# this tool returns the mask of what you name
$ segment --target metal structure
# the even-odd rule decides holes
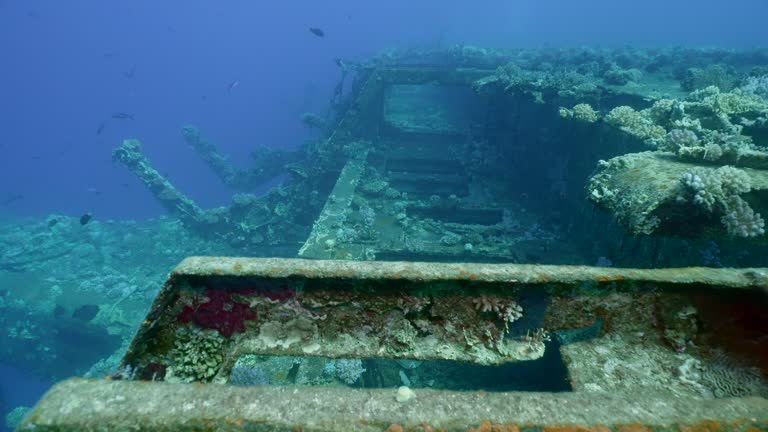
[[[623,340],[627,346],[666,350],[668,359],[677,355],[667,347],[662,326],[677,325],[668,318],[695,306],[697,317],[719,333],[700,337],[702,341],[743,331],[722,313],[735,303],[753,302],[768,289],[768,269],[720,269],[702,268],[649,270],[500,264],[456,264],[191,257],[173,270],[122,362],[133,371],[129,379],[106,381],[72,380],[56,385],[25,420],[18,430],[121,430],[139,426],[145,430],[305,430],[309,431],[392,430],[682,430],[711,427],[721,430],[764,430],[768,425],[768,400],[757,397],[702,400],[678,388],[638,383],[595,394],[587,384],[602,374],[603,364],[585,360],[592,338]],[[395,389],[369,389],[332,386],[261,386],[246,389],[226,386],[233,366],[241,356],[253,355],[341,358],[391,358],[424,361],[446,360],[486,365],[513,362],[535,362],[553,347],[549,335],[557,341],[569,375],[570,393],[514,392],[460,392],[430,388],[415,388],[416,399],[397,402]],[[504,320],[497,309],[483,305],[528,304],[526,298],[543,295],[550,299],[540,321]],[[207,367],[189,375],[182,345],[189,342],[189,334],[205,335],[195,343],[210,348],[197,352],[195,361]],[[768,348],[764,339],[752,348],[753,361],[764,362]],[[658,318],[656,325],[645,315],[651,305]],[[638,340],[637,332],[659,332]],[[182,384],[179,379],[209,384]],[[535,312],[522,308],[521,316]],[[538,322],[542,328],[525,327]]]
[[[518,61],[535,67],[501,66],[513,58],[461,47],[447,65],[409,65],[406,61],[341,67],[357,74],[351,94],[326,135],[297,152],[261,152],[252,170],[236,170],[196,128],[184,127],[184,136],[225,184],[244,191],[285,169],[289,179],[264,196],[236,194],[230,207],[204,211],[152,168],[135,140],[127,140],[113,154],[143,181],[168,210],[200,234],[221,236],[243,250],[302,259],[190,257],[172,271],[124,358],[121,372],[110,381],[69,380],[54,387],[18,428],[23,431],[157,430],[350,431],[768,431],[768,386],[757,371],[768,372],[767,269],[674,268],[646,269],[508,264],[534,261],[541,252],[558,257],[556,262],[571,262],[603,235],[608,222],[594,223],[593,207],[584,199],[584,183],[602,158],[586,190],[632,232],[650,234],[658,225],[674,230],[689,219],[680,197],[679,176],[697,163],[657,152],[626,154],[643,150],[643,143],[594,118],[578,123],[575,104],[647,107],[663,96],[683,97],[678,82],[662,74],[633,86],[617,86],[602,78],[589,81],[569,70],[552,70],[553,53],[516,53]],[[330,360],[358,359],[367,370],[344,384],[320,378]],[[744,170],[751,182],[749,201],[759,201],[768,184],[763,164]],[[626,252],[651,267],[662,245],[638,240]],[[269,375],[243,359],[286,359],[287,367]],[[564,68],[597,68],[593,52],[574,53]],[[244,389],[231,385],[244,364],[251,379],[271,383]],[[537,221],[549,217],[561,229],[549,234]],[[479,383],[482,377],[505,384],[490,391]],[[698,225],[717,224],[717,214],[691,221]],[[536,387],[534,377],[557,382],[555,387]],[[429,378],[416,381],[403,363]],[[412,390],[395,389],[413,379]],[[736,361],[720,361],[722,350]],[[752,154],[762,164],[762,152]]]

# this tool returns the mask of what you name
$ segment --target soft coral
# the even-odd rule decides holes
[[[207,298],[208,302],[200,303],[195,306],[185,306],[178,317],[179,321],[186,323],[193,322],[199,326],[204,328],[217,330],[222,336],[229,338],[236,332],[242,332],[246,331],[244,321],[257,319],[256,313],[248,309],[249,305],[235,302],[232,298],[232,294],[248,295],[252,293],[247,290],[228,290],[207,288],[202,295]]]

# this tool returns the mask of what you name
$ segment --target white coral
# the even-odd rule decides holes
[[[750,191],[752,187],[748,174],[743,170],[729,166],[724,166],[715,170],[700,168],[695,168],[681,176],[680,180],[692,194],[692,202],[710,212],[717,212],[723,214],[721,221],[730,235],[741,237],[754,237],[765,234],[765,223],[760,214],[755,212],[739,195]],[[685,196],[680,199],[686,200]]]
[[[475,309],[484,312],[493,312],[497,314],[500,319],[507,323],[513,322],[521,318],[523,314],[523,309],[518,303],[512,300],[500,297],[493,296],[481,295],[480,297],[472,299],[475,305]]]
[[[711,212],[715,209],[715,204],[720,204],[724,206],[727,199],[732,196],[751,191],[751,185],[749,177],[743,170],[729,166],[724,166],[715,170],[699,168],[695,168],[683,174],[680,178],[681,182],[693,192],[693,202]]]
[[[761,97],[764,99],[768,100],[768,75],[761,75],[763,76],[751,77],[747,78],[746,83],[740,88],[747,92]]]
[[[756,237],[765,234],[765,222],[759,213],[754,212],[747,202],[737,196],[731,196],[726,203],[726,213],[721,219],[729,234],[740,237]]]
[[[734,195],[749,192],[751,189],[751,183],[748,174],[743,170],[729,166],[724,166],[719,168],[715,171],[719,179],[723,193],[727,195]]]
[[[339,359],[335,361],[335,372],[337,377],[342,381],[349,385],[354,385],[366,370],[363,366],[361,359]]]
[[[708,175],[703,171],[693,170],[683,174],[680,179],[682,183],[690,189],[693,193],[693,203],[702,207],[708,211],[712,212],[717,199],[717,193],[722,191],[718,180],[716,176]]]
[[[605,118],[606,123],[618,128],[627,133],[643,140],[663,140],[667,133],[664,128],[656,124],[646,111],[637,111],[628,106],[620,106],[611,110]]]

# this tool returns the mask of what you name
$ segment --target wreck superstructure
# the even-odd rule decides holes
[[[127,141],[114,155],[142,179],[169,210],[201,231],[216,232],[248,251],[283,245],[283,254],[305,258],[576,263],[595,253],[635,266],[654,266],[675,254],[659,252],[676,238],[694,239],[705,231],[716,238],[746,237],[744,242],[764,242],[761,213],[765,214],[766,122],[768,107],[763,97],[736,86],[735,76],[757,85],[765,53],[691,50],[536,50],[508,53],[461,47],[445,53],[413,53],[381,58],[371,64],[339,64],[357,74],[352,89],[322,137],[293,152],[260,151],[253,170],[237,173],[195,127],[185,127],[182,134],[226,184],[243,191],[276,173],[276,166],[288,171],[289,179],[263,197],[237,193],[230,208],[200,211],[142,161],[136,141]],[[596,214],[587,199],[613,214],[619,226]],[[711,190],[699,191],[706,186],[683,181],[685,175],[703,177]],[[717,195],[706,205],[697,204],[696,193]],[[710,61],[720,61],[725,66],[703,67]],[[724,180],[722,166],[733,166]]]
[[[362,64],[339,60],[344,79],[354,77],[347,94],[340,83],[329,118],[305,116],[306,121],[322,128],[322,137],[295,151],[258,150],[252,170],[236,171],[197,127],[185,126],[181,133],[225,184],[238,191],[229,207],[203,210],[151,167],[136,140],[127,140],[113,154],[144,182],[167,210],[200,236],[216,235],[249,255],[284,256],[292,259],[189,257],[171,273],[122,361],[122,370],[111,382],[69,381],[54,389],[21,429],[87,430],[105,422],[116,426],[136,420],[119,417],[120,409],[144,413],[141,422],[160,431],[183,427],[230,430],[691,430],[762,430],[768,428],[766,372],[768,268],[763,216],[768,213],[768,52],[688,49],[555,49],[500,51],[461,46],[444,52],[392,53]],[[740,268],[681,267],[700,261],[698,246],[712,240],[747,253],[733,255]],[[287,180],[263,196],[241,193],[284,171]],[[79,394],[78,411],[66,411],[72,394]],[[156,400],[169,401],[170,407],[153,407]],[[539,388],[523,377],[540,377]],[[110,394],[122,399],[100,404]],[[166,381],[141,386],[134,381]]]

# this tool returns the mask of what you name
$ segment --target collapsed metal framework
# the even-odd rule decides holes
[[[613,214],[629,233],[694,233],[719,222],[713,218],[690,218],[690,208],[679,203],[678,178],[698,164],[676,160],[660,152],[624,153],[642,150],[642,143],[628,141],[600,123],[579,126],[558,117],[555,108],[584,101],[562,92],[521,92],[515,95],[476,90],[476,85],[495,72],[487,67],[408,66],[395,64],[360,69],[351,102],[327,137],[296,151],[260,151],[254,168],[246,171],[233,169],[215,145],[192,126],[183,127],[183,136],[224,182],[237,190],[245,190],[286,170],[290,176],[283,184],[262,196],[235,194],[231,207],[203,210],[156,171],[141,152],[139,141],[127,139],[113,155],[140,178],[167,210],[202,235],[216,235],[249,254],[259,255],[270,249],[272,255],[322,259],[528,262],[553,248],[565,256],[580,256],[579,246],[593,241],[597,232],[592,220],[593,206],[585,199],[584,182],[590,199]],[[647,107],[649,95],[634,88],[603,87],[589,101],[597,106],[631,105]],[[526,232],[524,206],[535,206],[529,196],[537,196],[549,206],[547,215],[529,216],[527,222],[540,228],[538,219],[553,219],[565,232]],[[764,170],[744,169],[751,181],[750,201],[760,202],[766,183]],[[649,240],[642,255],[652,254],[653,242]],[[597,159],[611,160],[594,170]],[[546,130],[525,125],[551,124]],[[665,89],[673,89],[673,83],[662,82]],[[555,262],[573,262],[565,257]]]
[[[600,334],[599,341],[625,340],[627,345],[663,350],[667,359],[677,356],[645,314],[651,304],[660,321],[696,304],[699,319],[726,335],[735,334],[733,324],[716,305],[756,301],[768,288],[768,269],[723,269],[701,268],[649,270],[501,264],[463,264],[195,257],[186,259],[170,275],[122,362],[133,373],[117,381],[70,380],[57,385],[35,408],[18,430],[89,431],[141,427],[147,430],[246,430],[379,431],[396,424],[404,430],[484,430],[490,426],[516,430],[525,426],[537,430],[624,430],[628,427],[673,430],[716,425],[723,430],[761,430],[768,427],[768,400],[754,397],[704,401],[680,390],[636,383],[608,392],[593,393],[588,384],[604,366],[579,359]],[[489,364],[537,360],[552,346],[545,338],[530,338],[535,322],[559,341],[573,391],[568,393],[462,392],[425,388],[415,390],[416,400],[396,402],[394,390],[337,387],[265,386],[245,389],[219,385],[228,381],[232,365],[242,356],[252,354],[334,358],[385,357],[425,361],[444,360]],[[493,310],[482,307],[483,302],[524,304],[527,297],[545,295],[551,299],[542,317],[513,330]],[[179,345],[190,333],[205,334],[206,355],[195,359],[213,371],[196,377],[202,385],[161,383],[156,381],[180,382],[186,359],[178,357]],[[765,339],[755,341],[753,356],[768,352]],[[573,334],[601,323],[591,337]],[[642,341],[635,336],[639,331],[649,333]]]

